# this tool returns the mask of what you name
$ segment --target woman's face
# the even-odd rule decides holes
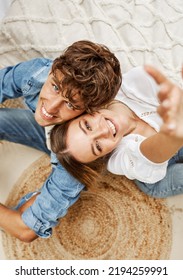
[[[92,115],[88,114],[83,115],[72,121],[68,128],[67,137],[67,146],[71,154],[79,161],[85,163],[90,162],[109,153],[116,148],[123,136],[125,131],[127,130],[127,122],[117,114],[111,110],[102,109]]]

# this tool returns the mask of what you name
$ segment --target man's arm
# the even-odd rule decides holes
[[[20,240],[26,242],[30,242],[34,240],[38,237],[35,233],[35,232],[25,225],[21,217],[22,213],[29,207],[32,205],[36,197],[36,195],[35,195],[18,209],[19,210],[13,210],[7,207],[2,204],[0,204],[0,228],[1,228],[10,234],[14,236]]]
[[[31,242],[39,236],[43,238],[47,238],[51,236],[52,232],[52,228],[58,224],[60,218],[65,216],[70,206],[74,204],[78,200],[80,193],[84,186],[74,178],[58,163],[53,169],[50,175],[46,180],[41,188],[40,192],[35,194],[30,193],[20,200],[19,205],[17,205],[16,210],[9,209],[3,205],[0,205],[0,227],[12,235],[21,240],[25,242]]]
[[[12,66],[10,66],[0,69],[0,103],[1,103],[8,99],[12,99],[24,96],[26,100],[27,99],[27,95],[30,91],[32,87],[29,82],[35,75],[37,77],[36,78],[34,82],[37,83],[38,76],[38,72],[43,78],[44,75],[45,79],[46,79],[50,70],[51,64],[51,60],[43,58],[35,58],[30,60],[22,62]],[[42,86],[39,80],[38,79],[39,87],[37,89],[38,93]]]

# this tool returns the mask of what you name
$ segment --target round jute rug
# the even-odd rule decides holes
[[[0,104],[0,108],[25,108],[25,103],[24,105],[23,100],[20,96],[20,98],[11,99],[7,99],[7,100]]]
[[[23,259],[59,259],[63,260],[74,259],[110,259],[117,260],[121,259],[125,260],[144,259],[168,259],[171,247],[172,235],[171,216],[164,200],[150,198],[137,189],[134,183],[122,176],[118,176],[107,173],[101,182],[99,187],[95,192],[87,191],[83,191],[80,198],[70,209],[67,215],[63,218],[58,226],[53,230],[53,234],[51,238],[45,239],[38,238],[30,244],[24,243],[3,232],[3,246],[7,259],[14,259],[18,260]],[[51,170],[49,159],[45,154],[26,170],[13,188],[7,200],[7,205],[11,206],[15,205],[20,197],[26,193],[35,189],[35,187],[40,186]]]

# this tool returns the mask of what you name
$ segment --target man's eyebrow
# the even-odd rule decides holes
[[[79,120],[79,127],[83,132],[86,136],[87,134],[87,133],[85,129],[81,126],[81,122]],[[92,142],[91,145],[91,150],[93,155],[96,156],[98,155],[95,153],[94,147]]]
[[[54,76],[51,76],[51,81],[55,83],[57,86],[59,90],[60,92],[61,90],[61,84],[58,79]]]
[[[71,102],[71,103],[75,110],[85,110],[84,106],[83,109],[81,106],[75,105],[75,104]],[[69,102],[70,102],[70,101],[69,100]]]

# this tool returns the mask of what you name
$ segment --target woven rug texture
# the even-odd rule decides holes
[[[113,260],[128,259],[168,259],[170,254],[172,239],[172,233],[171,216],[164,200],[151,198],[139,191],[133,182],[122,176],[118,176],[106,173],[99,186],[94,192],[88,191],[83,191],[80,198],[70,209],[68,213],[54,230],[51,238],[47,239],[38,238],[30,244],[24,243],[6,233],[3,233],[3,243],[4,249],[7,259],[43,259],[57,259],[66,260],[71,259],[75,260],[84,259],[115,259]],[[24,172],[15,185],[10,193],[6,203],[10,207],[15,206],[21,196],[30,191],[35,190],[35,186],[41,186],[51,169],[48,155],[44,155],[36,161]]]

